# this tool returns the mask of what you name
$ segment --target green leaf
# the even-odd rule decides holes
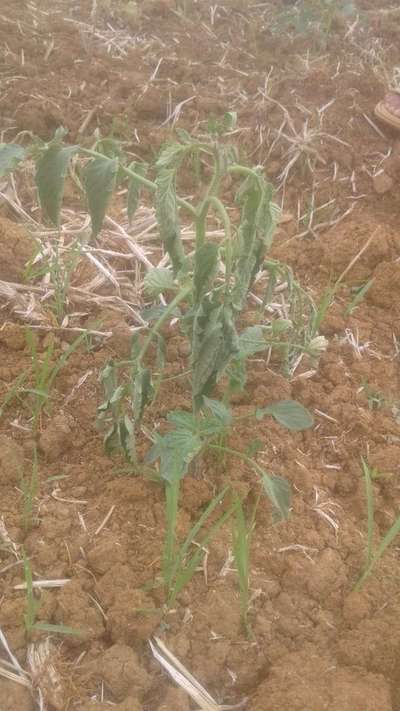
[[[194,274],[193,276],[195,288],[195,302],[198,303],[201,299],[208,289],[217,271],[218,265],[218,247],[217,243],[207,242],[196,250],[194,260]]]
[[[45,632],[52,634],[61,634],[81,637],[85,635],[84,631],[60,624],[54,624],[43,622],[34,622],[33,629]]]
[[[175,425],[177,429],[182,429],[186,430],[190,432],[196,432],[197,422],[195,416],[191,413],[184,411],[179,410],[168,413],[167,417],[167,421]]]
[[[148,271],[144,278],[143,282],[145,289],[153,295],[157,295],[166,291],[175,289],[173,272],[169,269],[163,268],[153,268]]]
[[[193,138],[185,129],[181,128],[177,128],[176,127],[175,132],[181,142],[182,143],[187,145],[195,143],[197,143],[196,139]]]
[[[64,147],[56,142],[51,142],[43,152],[36,163],[36,170],[35,179],[38,190],[40,203],[43,210],[52,222],[57,226],[59,225],[65,180],[68,170],[68,166],[71,159],[78,150],[78,146],[72,146]]]
[[[178,218],[176,194],[176,170],[163,168],[158,174],[156,180],[156,193],[155,197],[156,215],[160,236],[170,257],[175,275],[180,270],[185,260],[185,256],[181,240],[179,219]]]
[[[228,132],[229,131],[234,130],[237,124],[237,112],[233,111],[229,111],[224,114],[222,121],[222,126],[224,130],[224,131]]]
[[[275,522],[288,519],[290,508],[291,491],[290,485],[286,479],[276,475],[269,476],[265,472],[262,477],[262,481],[265,492],[273,504],[273,517]]]
[[[261,352],[266,350],[268,346],[265,339],[265,330],[260,326],[251,326],[242,331],[239,336],[239,351],[238,358],[244,359],[258,352]]]
[[[159,305],[157,306],[151,307],[141,310],[140,315],[143,320],[149,322],[153,322],[158,320],[169,306]],[[171,317],[180,318],[182,315],[178,307],[171,313]]]
[[[92,235],[95,236],[100,232],[109,203],[115,186],[119,163],[117,158],[112,159],[106,158],[96,158],[88,163],[83,172],[83,178],[92,224]]]
[[[150,463],[160,458],[160,477],[171,483],[181,479],[186,473],[190,463],[200,451],[202,446],[202,442],[200,438],[188,430],[184,429],[179,429],[171,431],[162,437],[157,434],[154,445],[146,456],[144,461]]]
[[[139,205],[140,195],[142,186],[140,182],[134,178],[132,176],[129,181],[127,201],[127,213],[129,224],[131,224],[135,213]],[[148,168],[148,164],[146,163],[133,161],[129,166],[132,171],[143,177],[146,175]]]
[[[244,358],[238,357],[240,358],[234,358],[228,366],[226,372],[229,379],[229,391],[234,392],[242,391],[247,381],[247,377],[246,362]]]
[[[219,357],[222,341],[222,325],[217,323],[206,335],[201,344],[196,358],[193,362],[192,383],[193,393],[195,397],[203,393],[209,380],[217,371]]]
[[[10,144],[0,143],[0,178],[15,170],[19,163],[25,158],[26,152],[24,148],[17,144]]]
[[[208,398],[209,397],[204,396],[203,398],[204,406],[219,420],[225,425],[229,425],[232,421],[232,415],[231,411],[223,402]]]
[[[257,410],[256,415],[257,419],[261,419],[266,415],[271,415],[280,424],[293,431],[301,431],[312,427],[314,423],[314,419],[310,412],[299,403],[293,400],[284,400]]]
[[[156,169],[160,170],[173,167],[174,168],[178,167],[184,155],[187,151],[187,147],[179,143],[173,143],[169,144],[166,144],[162,149],[158,158],[156,162]]]

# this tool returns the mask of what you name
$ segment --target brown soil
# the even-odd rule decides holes
[[[311,173],[302,157],[289,175],[282,203],[287,217],[278,230],[272,256],[290,264],[298,278],[316,298],[339,277],[372,235],[371,243],[347,275],[320,330],[330,341],[315,373],[299,370],[290,380],[259,358],[252,363],[246,391],[235,407],[236,415],[248,412],[250,406],[293,396],[315,413],[316,427],[304,433],[290,434],[272,421],[239,425],[231,438],[237,448],[257,438],[263,443],[258,458],[267,470],[288,478],[293,486],[293,512],[288,522],[272,526],[269,502],[261,501],[252,545],[250,622],[255,639],[249,641],[241,628],[238,583],[228,557],[232,544],[228,526],[208,545],[207,566],[196,574],[167,615],[162,614],[163,592],[150,584],[159,577],[165,526],[163,489],[158,482],[129,473],[122,459],[107,457],[95,424],[97,407],[103,399],[98,372],[111,357],[125,357],[132,321],[114,312],[98,314],[113,337],[74,352],[55,381],[50,406],[40,420],[38,473],[39,487],[34,503],[34,525],[28,530],[23,526],[21,480],[30,478],[34,445],[26,403],[21,397],[2,412],[0,443],[0,512],[7,536],[2,533],[0,551],[0,627],[16,657],[26,666],[27,641],[23,621],[27,596],[13,587],[24,581],[21,563],[10,567],[25,550],[36,579],[70,579],[63,588],[39,591],[38,619],[79,629],[81,636],[56,636],[51,659],[58,676],[58,692],[43,668],[33,682],[44,690],[48,711],[105,711],[111,702],[118,711],[187,711],[193,707],[184,693],[173,686],[150,653],[148,641],[155,633],[220,703],[236,704],[246,699],[250,711],[400,711],[400,613],[398,548],[394,544],[360,593],[353,590],[363,564],[366,544],[366,504],[360,457],[365,457],[381,474],[374,482],[377,542],[398,515],[400,463],[398,340],[400,336],[400,206],[397,188],[382,195],[375,193],[372,178],[396,138],[388,129],[371,127],[374,105],[386,91],[383,65],[390,73],[400,38],[400,17],[379,12],[387,4],[356,0],[360,21],[353,30],[339,14],[323,51],[315,38],[274,30],[268,8],[231,0],[226,6],[196,1],[185,20],[169,0],[142,0],[136,17],[124,2],[100,2],[94,28],[91,18],[92,3],[3,1],[0,12],[1,124],[4,141],[25,130],[47,140],[60,123],[68,128],[72,142],[91,135],[96,126],[122,138],[136,155],[150,159],[171,131],[170,109],[185,100],[177,125],[193,131],[211,114],[220,116],[226,109],[238,110],[240,132],[233,137],[241,153],[264,167],[272,182],[277,184],[290,143],[279,136],[279,129],[291,137],[290,124],[280,129],[286,108],[298,133],[307,119],[311,128],[324,132],[312,146],[319,153]],[[210,460],[200,479],[189,476],[184,481],[178,525],[180,538],[189,530],[217,490],[230,481],[245,495],[250,510],[259,489],[252,473],[232,459],[224,467]],[[0,404],[30,359],[23,330],[30,306],[28,295],[0,295]],[[7,200],[0,202],[0,280],[19,283],[36,246]],[[0,677],[0,711],[33,711],[34,703],[26,689]],[[187,382],[181,378],[161,394],[151,416],[162,424],[168,411],[188,405]],[[168,370],[175,375],[186,368],[181,338],[172,326],[168,334]],[[346,312],[353,290],[373,278],[373,285],[351,315]],[[54,362],[69,346],[56,330]],[[44,352],[49,337],[38,329],[38,350]],[[313,199],[315,208],[330,203],[308,220]],[[19,195],[30,195],[23,178]]]

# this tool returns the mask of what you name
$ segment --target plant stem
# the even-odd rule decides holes
[[[230,173],[236,173],[242,175],[246,177],[251,177],[258,180],[260,179],[260,175],[254,170],[240,165],[235,164],[228,167],[227,172]]]
[[[213,151],[214,163],[214,170],[212,178],[208,186],[205,196],[196,213],[196,250],[203,246],[205,240],[206,226],[206,220],[209,206],[212,198],[215,198],[218,191],[221,178],[221,166],[217,147],[215,147]]]
[[[236,456],[244,461],[250,465],[261,477],[265,477],[265,473],[259,465],[250,457],[244,453],[238,450],[233,449],[229,447],[217,445],[218,444],[208,444],[207,447],[213,449],[226,452],[227,453]]]

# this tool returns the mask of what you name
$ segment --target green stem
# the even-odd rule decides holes
[[[240,165],[235,164],[230,166],[229,166],[227,170],[228,173],[236,173],[242,175],[246,177],[250,177],[254,178],[258,180],[260,179],[260,175],[254,170]]]
[[[265,477],[265,473],[259,465],[250,457],[244,453],[240,451],[233,449],[229,447],[212,444],[208,444],[207,446],[212,449],[217,449],[215,450],[223,451],[229,454],[236,456],[244,461],[252,467],[261,477]]]
[[[122,172],[129,177],[134,179],[152,192],[156,191],[157,187],[154,182],[135,172],[126,166],[120,165]],[[179,206],[187,210],[194,219],[196,216],[196,212],[194,207],[187,201],[182,198],[177,197],[177,202]],[[93,150],[84,148],[80,148],[81,152],[94,158],[107,158],[105,155]]]
[[[210,204],[211,198],[215,198],[218,191],[221,178],[221,168],[217,146],[215,147],[213,152],[214,160],[214,172],[204,198],[199,208],[196,213],[196,250],[203,246],[205,240],[206,226],[206,222],[208,210]]]
[[[151,329],[143,344],[138,356],[137,361],[140,365],[152,340],[159,331],[165,322],[173,312],[178,304],[186,298],[190,293],[193,287],[187,286],[182,289],[170,303]]]

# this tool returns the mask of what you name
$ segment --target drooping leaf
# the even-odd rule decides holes
[[[224,373],[230,361],[239,354],[239,339],[236,328],[231,306],[224,305],[222,309],[222,342],[221,349],[218,361],[217,374],[216,372],[217,382]]]
[[[231,362],[226,369],[226,373],[229,379],[229,391],[234,392],[242,391],[247,381],[247,375],[246,362],[244,358],[233,358]]]
[[[207,242],[196,250],[194,260],[194,274],[193,276],[195,288],[195,302],[199,302],[208,289],[217,271],[218,265],[218,247],[217,243]]]
[[[275,522],[288,519],[290,508],[291,491],[289,482],[280,476],[274,475],[271,476],[265,473],[262,475],[262,481],[264,489],[273,506],[273,518]]]
[[[257,232],[257,212],[262,195],[259,183],[255,178],[249,178],[244,183],[238,193],[237,200],[243,204],[240,224],[237,237],[237,261],[234,275],[235,277],[235,283],[233,291],[233,304],[235,309],[239,311],[242,310],[246,300],[257,261],[257,246],[256,242]]]
[[[12,144],[0,143],[0,178],[15,170],[20,162],[25,158],[26,152],[24,148],[18,144]]]
[[[143,283],[146,290],[153,295],[157,295],[166,291],[174,289],[174,277],[172,272],[170,269],[160,268],[153,268],[148,271],[144,278]]]
[[[130,224],[139,205],[140,195],[142,186],[140,182],[134,178],[132,176],[129,181],[127,201],[127,213],[129,224]],[[145,176],[148,169],[148,164],[146,163],[133,161],[129,166],[132,171],[143,177]]]
[[[121,447],[128,461],[132,462],[136,462],[136,446],[135,429],[134,424],[130,418],[126,414],[123,420],[119,424],[119,436]]]
[[[115,187],[119,163],[117,158],[111,159],[105,157],[92,159],[86,166],[83,173],[83,178],[92,225],[92,235],[96,236],[101,230],[105,215]]]
[[[154,394],[154,390],[152,384],[151,374],[150,370],[146,368],[147,369],[140,369],[136,375],[134,383],[133,408],[136,426],[140,425],[145,407],[151,402]]]
[[[288,429],[294,431],[301,431],[309,428],[313,426],[314,422],[313,416],[311,414],[305,407],[296,401],[292,400],[287,400],[278,402],[257,410],[256,415],[257,419],[262,419],[265,415],[269,415],[273,416],[275,420]]]
[[[261,183],[262,187],[261,197],[256,216],[257,235],[267,249],[271,246],[273,238],[281,213],[279,206],[272,202],[273,189],[271,185],[267,183],[262,179]]]
[[[196,358],[193,362],[192,383],[193,394],[195,397],[203,394],[210,378],[216,373],[217,369],[218,361],[222,340],[222,326],[218,322],[206,335],[201,344]]]
[[[38,190],[39,198],[42,209],[53,223],[57,226],[59,225],[60,215],[64,190],[65,179],[68,171],[68,166],[71,159],[78,150],[78,146],[62,146],[59,142],[52,141],[42,153],[36,164],[36,170],[35,179]]]
[[[184,262],[185,256],[181,240],[179,219],[178,218],[176,194],[176,170],[164,168],[158,173],[156,180],[156,193],[155,197],[156,209],[156,216],[161,240],[162,240],[168,253],[172,263],[174,275],[180,270]]]

